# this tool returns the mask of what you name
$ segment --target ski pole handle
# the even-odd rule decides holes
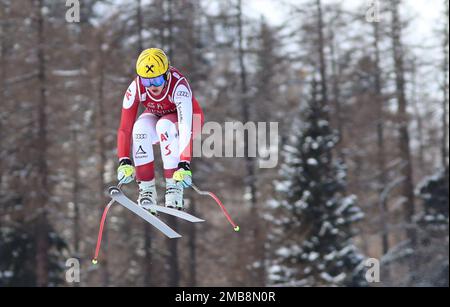
[[[234,223],[234,222],[225,207],[220,200],[214,193],[207,191],[203,191],[198,188],[193,182],[191,185],[191,187],[200,195],[205,195],[209,196],[215,200],[216,202],[220,207],[225,216],[229,222],[233,227],[235,232],[239,232],[240,231],[240,227]]]

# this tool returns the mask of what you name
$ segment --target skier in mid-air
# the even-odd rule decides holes
[[[192,183],[192,173],[190,165],[192,154],[192,145],[193,139],[200,131],[204,121],[202,109],[193,94],[187,79],[175,68],[170,66],[168,58],[162,49],[152,48],[143,51],[138,58],[136,64],[137,77],[133,81],[128,88],[123,99],[121,120],[117,138],[119,165],[117,172],[118,180],[123,184],[131,183],[135,178],[139,186],[138,204],[145,209],[157,204],[157,195],[155,181],[153,146],[159,143],[164,167],[164,175],[166,183],[165,206],[172,208],[183,209],[183,189],[189,187]],[[146,110],[136,119],[140,102]],[[132,141],[132,153],[134,165],[130,157],[131,139]],[[150,210],[154,215],[157,211]]]

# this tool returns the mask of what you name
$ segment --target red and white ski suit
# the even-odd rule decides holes
[[[172,178],[173,173],[177,170],[178,163],[182,161],[191,161],[192,155],[192,146],[193,138],[200,133],[205,119],[201,108],[194,96],[187,80],[177,69],[170,67],[166,85],[161,94],[155,98],[143,85],[139,76],[135,78],[128,88],[124,96],[120,126],[118,130],[117,143],[119,159],[130,158],[131,138],[133,142],[132,155],[136,169],[136,181],[151,181],[154,177],[154,162],[153,145],[159,143],[163,161],[165,178]],[[145,110],[135,122],[140,103],[144,104]]]

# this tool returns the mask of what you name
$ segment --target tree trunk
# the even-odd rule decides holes
[[[380,64],[380,49],[378,44],[380,40],[379,27],[379,23],[375,22],[373,23],[374,36],[374,40],[373,44],[375,52],[375,93],[377,101],[377,153],[378,151],[377,157],[378,173],[379,171],[378,181],[380,200],[380,216],[382,232],[382,242],[383,254],[387,254],[389,250],[389,237],[387,223],[388,213],[387,200],[381,197],[386,185],[387,180],[386,159],[385,139],[384,130],[385,123],[384,114],[384,103],[385,103],[382,91],[382,80]]]
[[[446,24],[444,28],[443,53],[444,59],[442,64],[443,80],[443,84],[442,88],[443,92],[442,107],[442,122],[443,132],[441,150],[442,167],[448,171],[449,155],[448,143],[449,133],[449,126],[448,122],[449,112],[449,81],[448,77],[449,71],[449,10],[449,5],[448,0],[444,2],[445,8]]]
[[[142,9],[142,5],[141,0],[136,0],[137,2],[137,10],[136,14],[137,24],[138,44],[138,48],[140,53],[143,49],[143,39],[142,32],[143,26]]]
[[[417,237],[416,230],[413,224],[413,219],[415,212],[415,202],[413,176],[413,168],[410,148],[409,121],[407,109],[407,101],[405,93],[405,77],[404,62],[401,38],[401,30],[402,26],[399,14],[399,0],[391,0],[392,14],[392,19],[391,28],[394,63],[396,80],[396,96],[398,104],[397,118],[399,127],[399,141],[400,157],[404,164],[401,169],[401,173],[404,180],[402,190],[402,194],[406,199],[404,204],[405,210],[406,233],[413,249],[415,249],[417,244]],[[412,275],[416,268],[415,257],[413,254],[410,268]],[[412,283],[416,278],[412,276]]]
[[[251,215],[253,218],[251,222],[253,225],[253,232],[252,236],[254,245],[253,250],[253,262],[259,262],[259,266],[255,271],[253,280],[255,280],[256,286],[263,286],[265,283],[265,278],[266,274],[265,269],[265,252],[264,241],[260,227],[259,211],[257,205],[257,195],[255,169],[255,165],[254,158],[249,157],[248,146],[249,142],[248,137],[248,133],[246,133],[244,139],[244,152],[246,167],[246,175],[244,181],[244,183],[250,193]],[[238,6],[237,4],[238,14],[237,18],[238,26],[238,50],[241,84],[241,101],[243,122],[246,123],[250,121],[250,114],[248,98],[248,88],[246,67],[244,61],[245,55],[244,46],[242,6],[242,0],[238,0]]]
[[[43,0],[36,0],[37,20],[37,48],[38,70],[39,94],[37,109],[38,109],[38,124],[36,145],[37,151],[36,163],[37,165],[37,191],[35,199],[34,208],[37,213],[36,229],[35,233],[36,237],[36,285],[40,287],[44,287],[48,285],[49,281],[48,253],[49,249],[48,224],[47,210],[49,189],[48,188],[48,179],[47,152],[48,145],[47,132],[47,99],[46,95],[47,91],[46,62],[44,24],[44,18],[42,14]]]
[[[6,40],[7,36],[6,31],[6,4],[0,0],[1,5],[0,6],[0,101],[2,101],[2,105],[5,105],[6,97],[6,88],[5,84],[6,70]],[[3,113],[0,113],[0,195],[2,194],[3,172],[4,169],[3,162],[4,159],[2,154],[3,150],[3,146],[2,144],[4,139],[3,132],[4,122]]]
[[[417,90],[417,68],[416,59],[413,59],[411,70],[411,77],[412,81],[411,88],[412,95],[411,101],[412,99],[412,104],[417,122],[417,127],[419,147],[418,158],[418,167],[421,176],[425,174],[426,169],[425,164],[425,150],[424,129],[424,125],[421,111],[419,107],[418,95]]]
[[[97,157],[98,156],[97,172],[99,203],[106,205],[108,201],[104,193],[105,184],[104,177],[106,160],[105,151],[106,146],[104,140],[105,136],[104,129],[106,128],[105,117],[103,88],[105,76],[103,59],[105,55],[102,49],[104,41],[102,33],[99,30],[98,35],[98,40],[97,51],[98,55],[97,60],[98,87],[97,90],[98,95],[97,99],[96,128]],[[103,238],[102,242],[103,248],[104,259],[102,263],[102,270],[101,275],[103,287],[109,286],[110,282],[108,259],[108,223],[105,223]],[[99,213],[101,218],[104,209],[104,205],[100,209]]]
[[[334,35],[334,30],[330,28],[330,44],[329,42],[331,57],[332,80],[333,102],[334,100],[335,110],[336,114],[335,115],[337,122],[337,127],[339,135],[339,143],[337,148],[340,159],[345,163],[345,156],[343,148],[344,138],[344,122],[342,109],[342,105],[340,99],[339,77],[340,73],[336,57],[338,56],[335,44]]]
[[[196,272],[197,264],[197,237],[196,228],[197,226],[195,224],[191,223],[189,230],[189,256],[190,254],[189,263],[189,287],[197,287],[197,276]],[[196,216],[196,208],[194,202],[196,201],[192,199],[191,204],[191,214],[195,216]]]
[[[388,220],[389,216],[388,209],[388,202],[387,198],[383,196],[388,178],[387,174],[386,163],[385,132],[385,128],[384,107],[385,101],[382,90],[382,78],[380,64],[380,50],[379,46],[380,36],[380,32],[379,23],[373,21],[373,31],[374,37],[373,44],[375,55],[375,92],[377,111],[377,150],[378,180],[379,208],[380,212],[381,240],[382,238],[382,252],[385,256],[389,251],[390,246],[389,243],[389,235]],[[386,280],[390,280],[390,269],[388,264],[385,268],[384,273],[386,276]]]
[[[77,128],[73,126],[72,131],[72,139],[73,145],[72,150],[73,156],[71,160],[72,165],[73,187],[72,194],[74,209],[73,227],[74,237],[74,253],[78,258],[81,254],[79,249],[80,243],[80,223],[79,225],[80,220],[79,199],[80,188],[79,167],[79,160],[78,145],[79,147],[78,140],[78,135]]]
[[[71,160],[72,166],[73,185],[72,194],[73,204],[74,208],[73,225],[73,251],[75,257],[79,258],[81,257],[80,246],[80,207],[79,199],[80,189],[79,167],[79,163],[78,142],[78,136],[76,124],[72,129],[72,143],[73,141],[72,150],[73,156]],[[79,286],[79,283],[74,283],[75,288]]]
[[[169,257],[168,261],[169,269],[169,278],[168,287],[180,287],[180,273],[179,269],[178,248],[178,239],[167,239],[167,243],[169,252]],[[171,215],[168,219],[168,225],[171,225],[171,228],[177,232],[178,232],[178,222],[176,218]]]
[[[324,32],[324,26],[322,8],[321,0],[316,0],[317,11],[318,15],[317,19],[318,25],[318,43],[319,65],[320,74],[321,94],[321,98],[322,106],[327,110],[325,119],[329,121],[328,107],[327,109],[328,99],[328,95],[327,76],[326,72],[327,70],[326,66],[325,53],[325,40],[323,30]]]
[[[80,124],[79,113],[73,115],[72,120],[72,159],[71,159],[73,183],[72,196],[74,208],[73,225],[73,230],[74,234],[73,241],[73,249],[75,257],[81,257],[81,252],[80,248],[81,236],[80,217],[81,219],[80,206],[80,198],[82,186],[80,176],[80,165],[82,153],[80,155],[80,146],[78,138],[80,131]],[[87,54],[88,42],[88,31],[91,29],[86,29],[87,25],[88,13],[82,9],[81,12],[81,21],[79,24],[79,31],[77,41],[79,48],[79,59],[77,62],[80,68],[89,67],[89,55]],[[81,73],[78,83],[80,81],[79,89],[80,93],[84,94],[86,93],[90,93],[92,89],[91,84],[87,78]],[[86,103],[87,97],[80,103]],[[80,109],[84,110],[84,105],[82,105]],[[79,283],[75,283],[74,286],[79,286]]]

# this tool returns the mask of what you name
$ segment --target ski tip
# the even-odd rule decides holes
[[[205,222],[205,220],[195,217],[193,217],[190,221],[190,222],[195,223],[200,223]]]
[[[238,226],[234,227],[234,231],[237,232],[241,231],[240,230],[240,228],[241,227]]]
[[[111,195],[116,193],[120,193],[120,189],[114,186],[109,188],[108,189],[108,193]]]
[[[95,257],[93,260],[92,258],[92,264],[95,265],[99,262],[98,261]]]

